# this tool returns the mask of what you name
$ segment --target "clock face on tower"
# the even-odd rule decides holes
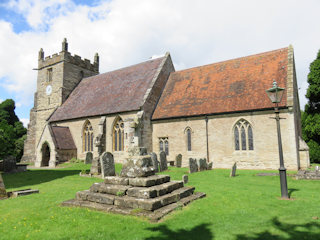
[[[50,85],[49,84],[46,88],[46,94],[49,95],[52,93],[52,86]]]

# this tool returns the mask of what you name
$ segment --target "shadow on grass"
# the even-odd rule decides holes
[[[291,188],[289,188],[288,191],[289,198],[291,198],[292,193],[298,191],[299,191],[299,189]]]
[[[320,238],[320,223],[315,222],[311,222],[304,224],[292,224],[282,223],[278,220],[277,216],[271,220],[274,227],[279,230],[286,234],[279,235],[271,232],[267,230],[263,232],[245,235],[243,234],[237,236],[236,240],[256,240],[260,239],[267,240],[298,240],[302,239],[315,240],[319,240]]]
[[[148,228],[146,229],[155,232],[160,232],[160,236],[150,237],[149,237],[144,240],[168,240],[166,239],[183,240],[187,239],[190,240],[197,240],[201,239],[202,240],[207,240],[215,238],[212,232],[211,233],[210,228],[209,229],[210,224],[203,224],[196,226],[190,230],[180,229],[176,231],[171,230],[166,226],[164,225],[156,227]]]
[[[25,186],[37,185],[38,184],[47,182],[68,176],[73,175],[78,175],[80,171],[81,170],[31,170],[33,171],[21,172],[23,173],[7,174],[2,174],[2,175],[6,189],[13,188],[21,188]]]

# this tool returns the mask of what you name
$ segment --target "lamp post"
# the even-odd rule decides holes
[[[281,197],[284,199],[288,199],[288,191],[287,184],[286,169],[284,166],[283,154],[282,145],[281,135],[280,126],[280,119],[278,105],[281,101],[283,95],[284,89],[277,86],[277,82],[275,80],[273,83],[273,87],[267,90],[266,91],[271,102],[275,104],[275,118],[277,125],[278,144],[279,154],[280,164],[279,173],[280,177],[281,193]]]

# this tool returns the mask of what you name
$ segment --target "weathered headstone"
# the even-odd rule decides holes
[[[16,160],[14,156],[8,156],[3,159],[3,168],[4,172],[11,172],[16,171]]]
[[[5,198],[7,198],[7,195],[4,183],[0,172],[0,199]]]
[[[212,170],[213,164],[213,162],[209,162],[207,165],[207,170]]]
[[[164,171],[168,169],[167,162],[166,153],[163,151],[161,151],[159,155],[160,155],[160,171]]]
[[[90,174],[97,175],[99,175],[101,172],[100,158],[99,157],[95,157],[94,159],[93,157],[92,166],[91,164]]]
[[[86,153],[85,164],[91,164],[92,162],[93,156],[92,152],[88,152]]]
[[[203,171],[207,170],[207,163],[206,158],[201,158],[197,161],[198,163],[198,165],[199,171]]]
[[[319,170],[319,166],[316,166],[315,169],[315,170],[318,174]]]
[[[180,154],[179,153],[176,157],[176,158],[175,162],[177,163],[175,163],[176,167],[181,168],[182,164],[182,155]]]
[[[184,184],[188,183],[188,175],[183,175],[182,178],[182,180]]]
[[[114,159],[113,155],[109,152],[105,152],[100,156],[101,172],[102,178],[104,178],[106,176],[115,176],[115,168]]]
[[[236,172],[237,166],[236,162],[235,162],[231,169],[230,176],[231,177],[235,177],[236,176]]]
[[[157,159],[157,154],[153,152],[150,154],[151,158],[153,167],[155,171],[155,172],[159,172],[159,161]]]
[[[189,158],[189,172],[191,173],[196,172],[198,171],[198,167],[197,160],[192,158]]]

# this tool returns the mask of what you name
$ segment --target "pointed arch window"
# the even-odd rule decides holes
[[[188,126],[185,131],[186,136],[187,150],[188,151],[192,151],[192,140],[191,142],[192,132],[191,130]]]
[[[235,149],[236,151],[240,150],[244,151],[251,150],[249,151],[254,150],[253,139],[253,133],[252,128],[249,122],[243,119],[241,119],[235,124],[234,131],[234,141]]]
[[[120,117],[115,123],[113,129],[113,150],[116,151],[123,151],[124,149],[124,123],[122,119]]]
[[[88,120],[84,126],[83,131],[83,151],[86,152],[92,152],[93,150],[93,141],[94,137],[92,125],[91,124]]]
[[[159,138],[159,150],[161,151],[163,151],[167,154],[165,155],[169,155],[169,142],[168,137],[163,137]]]

